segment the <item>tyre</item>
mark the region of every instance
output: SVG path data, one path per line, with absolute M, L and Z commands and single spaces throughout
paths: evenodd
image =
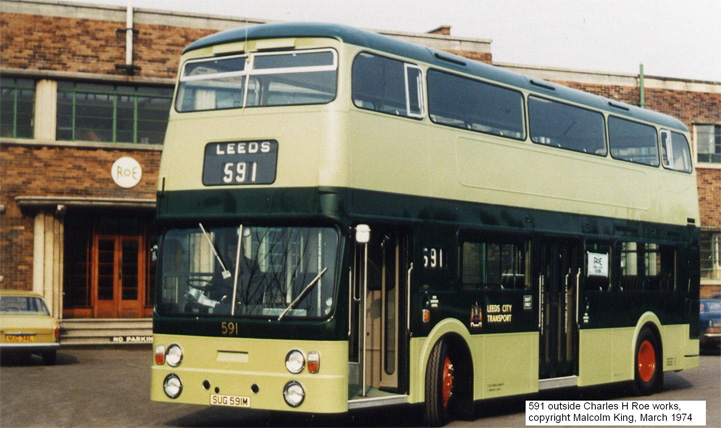
M 660 390 L 663 384 L 663 379 L 662 354 L 661 343 L 657 336 L 648 328 L 643 328 L 638 336 L 635 353 L 634 379 L 633 388 L 636 395 L 649 395 Z
M 452 408 L 454 400 L 453 394 L 456 384 L 453 361 L 449 352 L 448 345 L 445 340 L 441 340 L 436 344 L 431 352 L 427 366 L 426 377 L 426 383 L 425 404 L 426 408 L 425 419 L 426 423 L 431 426 L 440 426 L 444 425 L 450 421 L 452 416 Z

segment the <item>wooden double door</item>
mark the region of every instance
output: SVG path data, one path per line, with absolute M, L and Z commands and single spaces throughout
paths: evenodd
M 146 286 L 145 245 L 143 235 L 95 235 L 93 239 L 92 252 L 92 294 L 94 302 L 93 308 L 94 318 L 138 318 L 144 316 Z

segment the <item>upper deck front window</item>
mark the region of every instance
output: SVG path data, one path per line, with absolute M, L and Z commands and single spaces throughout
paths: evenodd
M 336 97 L 337 75 L 337 53 L 333 50 L 323 50 L 259 53 L 207 59 L 192 60 L 185 63 L 181 74 L 176 101 L 176 110 L 181 112 L 230 109 L 235 108 L 250 107 L 322 104 L 332 101 Z

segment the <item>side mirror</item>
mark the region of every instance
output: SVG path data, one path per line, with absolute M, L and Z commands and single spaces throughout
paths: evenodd
M 356 226 L 356 236 L 355 238 L 357 243 L 361 244 L 365 244 L 369 242 L 370 238 L 370 232 L 371 230 L 369 226 L 365 224 L 360 224 Z

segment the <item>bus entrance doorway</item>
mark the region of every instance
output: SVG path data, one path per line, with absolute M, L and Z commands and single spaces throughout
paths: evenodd
M 403 381 L 404 377 L 406 325 L 405 318 L 407 273 L 409 269 L 408 240 L 407 235 L 387 228 L 371 225 L 367 242 L 362 242 L 364 238 L 356 238 L 351 276 L 350 327 L 349 399 L 373 396 L 384 391 L 394 393 L 402 393 L 404 388 Z
M 539 293 L 541 299 L 539 319 L 540 323 L 540 354 L 539 379 L 545 379 L 577 375 L 578 335 L 578 296 L 583 260 L 583 254 L 580 244 L 573 241 L 553 240 L 543 242 L 541 248 L 541 270 L 539 276 Z

